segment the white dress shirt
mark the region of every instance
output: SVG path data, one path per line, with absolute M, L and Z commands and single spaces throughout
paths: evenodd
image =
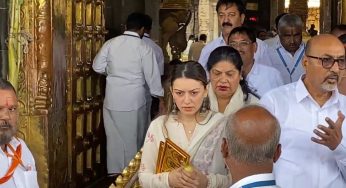
M 342 188 L 346 187 L 346 140 L 344 136 L 338 147 L 333 152 L 327 147 L 311 141 L 311 137 L 318 137 L 312 132 L 319 125 L 329 126 L 324 119 L 327 117 L 336 122 L 338 110 L 341 110 L 343 114 L 346 114 L 346 97 L 339 94 L 338 91 L 334 91 L 331 97 L 322 107 L 312 98 L 301 79 L 296 82 L 282 86 L 269 92 L 263 96 L 260 102 L 263 105 L 277 118 L 281 126 L 281 135 L 280 142 L 282 145 L 282 152 L 280 158 L 274 165 L 274 173 L 278 185 L 287 188 L 295 188 L 299 187 L 310 188 Z M 346 121 L 343 121 L 342 133 L 345 135 L 346 131 Z
M 153 52 L 152 48 L 143 41 L 136 32 L 125 31 L 123 35 L 114 38 L 107 41 L 102 47 L 96 56 L 93 63 L 93 68 L 96 72 L 107 75 L 106 82 L 106 90 L 105 94 L 104 107 L 111 110 L 120 111 L 131 111 L 136 110 L 146 104 L 146 99 L 147 85 L 149 88 L 151 96 L 163 96 L 163 89 L 161 84 L 160 73 L 154 52 Z
M 275 181 L 274 176 L 272 173 L 267 173 L 263 174 L 258 174 L 246 177 L 238 181 L 229 188 L 252 188 L 256 187 L 267 188 L 275 188 L 279 187 L 275 185 Z
M 158 45 L 151 39 L 149 34 L 145 33 L 144 32 L 144 37 L 142 38 L 146 43 L 147 44 L 151 47 L 152 47 L 153 51 L 154 51 L 159 68 L 161 76 L 164 74 L 164 57 L 163 52 L 160 46 Z
M 274 68 L 254 62 L 252 69 L 250 71 L 246 77 L 246 81 L 247 81 L 249 86 L 252 91 L 261 97 L 262 96 L 267 92 L 282 85 L 284 85 L 283 80 L 279 71 Z
M 207 67 L 207 63 L 209 56 L 212 51 L 218 47 L 223 46 L 227 46 L 222 36 L 221 34 L 221 36 L 215 39 L 209 43 L 202 49 L 200 57 L 198 62 L 204 67 L 208 74 Z M 268 54 L 268 46 L 261 40 L 256 38 L 257 46 L 257 51 L 255 52 L 254 57 L 255 61 L 260 62 L 264 62 L 269 63 L 270 59 L 267 54 Z
M 6 182 L 4 184 L 0 184 L 0 188 L 38 188 L 37 175 L 34 158 L 33 157 L 30 151 L 24 141 L 18 138 L 13 138 L 10 142 L 9 144 L 13 147 L 14 151 L 20 144 L 22 148 L 22 155 L 21 157 L 23 165 L 19 164 L 13 174 L 12 178 L 11 178 Z M 10 167 L 12 163 L 12 158 L 7 156 L 1 148 L 0 150 L 0 178 L 4 177 Z M 13 155 L 13 152 L 8 148 L 7 147 L 7 152 L 11 155 Z
M 268 46 L 268 47 L 272 48 L 276 48 L 275 47 L 280 39 L 279 40 L 279 35 L 275 35 L 277 36 L 264 40 L 264 41 Z
M 293 57 L 292 54 L 285 50 L 285 48 L 281 45 L 280 40 L 277 40 L 277 42 L 275 46 L 269 48 L 269 53 L 268 54 L 271 60 L 269 61 L 270 65 L 265 62 L 259 62 L 262 64 L 270 66 L 277 69 L 280 73 L 283 79 L 284 83 L 285 84 L 286 84 L 298 81 L 300 77 L 304 72 L 304 70 L 302 64 L 302 60 L 304 55 L 305 49 L 305 44 L 302 42 L 299 48 L 295 53 Z

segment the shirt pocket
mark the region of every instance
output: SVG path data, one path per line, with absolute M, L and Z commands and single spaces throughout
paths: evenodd
M 37 172 L 35 171 L 26 171 L 24 172 L 25 180 L 25 184 L 26 188 L 39 188 L 39 186 L 37 180 Z

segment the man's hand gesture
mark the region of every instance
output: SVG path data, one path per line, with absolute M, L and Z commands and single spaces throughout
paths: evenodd
M 338 113 L 338 118 L 336 122 L 333 122 L 330 118 L 326 117 L 326 122 L 328 123 L 329 127 L 327 127 L 322 125 L 318 125 L 318 129 L 314 129 L 314 131 L 313 131 L 319 138 L 312 137 L 311 140 L 316 143 L 327 146 L 330 150 L 335 150 L 339 144 L 340 144 L 343 137 L 342 132 L 342 125 L 345 118 L 344 114 L 342 114 L 340 110 Z

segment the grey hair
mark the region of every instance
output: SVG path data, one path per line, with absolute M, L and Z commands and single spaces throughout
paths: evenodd
M 232 156 L 235 160 L 249 164 L 258 164 L 267 162 L 272 161 L 280 138 L 281 130 L 278 120 L 272 115 L 275 123 L 275 131 L 271 136 L 265 143 L 261 144 L 249 144 L 244 142 L 242 138 L 237 135 L 234 130 L 234 125 L 239 123 L 236 118 L 234 114 L 231 114 L 228 119 L 226 129 L 225 127 L 225 132 L 228 145 L 228 151 Z M 245 124 L 252 125 L 257 122 L 250 120 L 242 123 L 246 126 Z M 255 105 L 249 105 L 246 107 L 259 107 L 261 106 Z M 268 113 L 272 114 L 271 113 L 265 109 Z
M 298 27 L 303 28 L 303 24 L 302 20 L 298 15 L 294 14 L 287 14 L 283 16 L 282 16 L 279 21 L 278 24 L 278 30 L 283 27 Z

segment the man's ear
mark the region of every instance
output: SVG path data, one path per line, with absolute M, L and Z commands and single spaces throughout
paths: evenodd
M 308 63 L 308 58 L 305 54 L 302 61 L 302 66 L 306 73 L 306 71 L 307 67 L 309 62 Z
M 244 13 L 240 15 L 241 19 L 241 24 L 243 24 L 245 19 L 245 14 Z
M 257 46 L 258 48 L 257 42 L 254 42 L 253 44 L 254 52 L 257 52 Z
M 281 144 L 278 144 L 276 150 L 274 154 L 273 160 L 274 164 L 279 158 L 281 154 Z
M 226 138 L 223 138 L 222 141 L 221 148 L 221 152 L 223 156 L 223 158 L 227 158 L 229 154 L 228 149 L 228 144 Z

